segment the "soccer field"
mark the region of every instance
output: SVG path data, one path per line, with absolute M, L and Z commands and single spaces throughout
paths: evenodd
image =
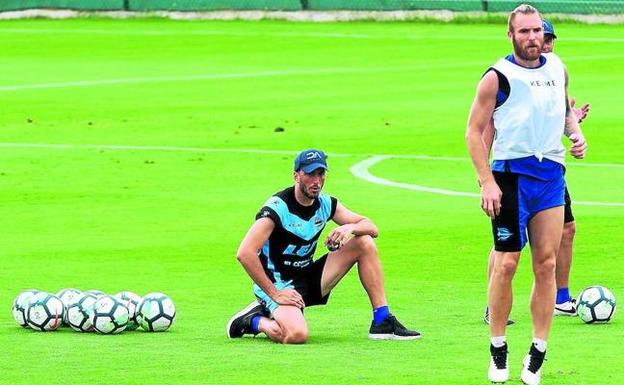
M 0 21 L 0 310 L 0 384 L 419 384 L 487 384 L 489 333 L 481 318 L 486 301 L 486 263 L 491 240 L 489 222 L 474 196 L 439 194 L 420 187 L 476 194 L 478 189 L 464 142 L 466 119 L 479 78 L 488 66 L 511 51 L 504 24 L 379 23 L 181 22 L 155 19 L 133 20 L 54 20 Z M 424 333 L 421 341 L 370 341 L 367 337 L 372 311 L 354 270 L 334 289 L 328 306 L 306 309 L 311 340 L 303 346 L 280 346 L 262 337 L 228 341 L 224 329 L 229 317 L 252 300 L 251 281 L 235 259 L 237 246 L 267 197 L 290 184 L 294 154 L 312 146 L 329 152 L 329 172 L 324 191 L 376 222 L 390 308 L 402 322 Z M 607 286 L 623 304 L 624 128 L 621 103 L 624 96 L 624 27 L 555 23 L 559 39 L 555 48 L 570 72 L 570 94 L 593 107 L 582 127 L 590 145 L 587 160 L 568 160 L 567 178 L 578 224 L 571 283 L 573 296 L 592 283 Z M 161 290 L 177 303 L 177 321 L 167 333 L 127 332 L 117 336 L 81 334 L 65 329 L 48 334 L 20 328 L 11 317 L 10 306 L 19 291 L 32 287 L 53 292 L 65 287 L 146 293 Z M 624 322 L 621 313 L 608 325 L 585 325 L 577 318 L 555 318 L 543 373 L 543 384 L 624 384 Z M 519 384 L 520 363 L 530 344 L 531 328 L 528 301 L 532 280 L 530 256 L 525 249 L 514 285 L 513 326 L 508 329 L 512 379 Z M 389 155 L 368 167 L 362 162 L 382 154 Z

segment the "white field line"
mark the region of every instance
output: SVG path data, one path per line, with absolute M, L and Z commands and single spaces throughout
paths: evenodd
M 299 151 L 279 150 L 244 149 L 228 149 L 197 147 L 167 146 L 144 146 L 122 145 L 94 145 L 31 143 L 22 143 L 0 142 L 0 148 L 32 148 L 55 149 L 82 149 L 103 150 L 158 151 L 188 152 L 201 153 L 241 153 L 287 155 L 296 155 Z M 353 175 L 368 182 L 381 185 L 415 191 L 451 196 L 479 197 L 480 194 L 442 189 L 413 184 L 396 182 L 374 176 L 367 169 L 383 160 L 392 158 L 425 160 L 430 161 L 468 161 L 468 158 L 456 157 L 439 157 L 424 155 L 375 155 L 352 166 L 350 170 Z M 616 202 L 573 201 L 574 204 L 581 205 L 617 207 L 624 207 L 624 203 Z M 624 164 L 594 163 L 588 163 L 583 166 L 610 167 L 623 168 Z M 328 153 L 328 157 L 357 157 L 362 155 L 343 153 Z
M 82 149 L 105 150 L 159 151 L 180 152 L 215 153 L 248 153 L 265 154 L 288 155 L 296 155 L 300 151 L 290 150 L 237 149 L 202 147 L 170 146 L 126 145 L 90 144 L 36 143 L 8 142 L 0 142 L 0 148 L 32 148 L 55 149 Z M 470 161 L 469 157 L 457 157 L 403 154 L 371 154 L 368 156 L 383 158 L 409 159 L 439 161 Z M 565 166 L 603 167 L 610 168 L 624 168 L 624 163 L 595 163 L 586 162 L 582 163 L 573 163 Z M 334 157 L 360 157 L 365 156 L 362 154 L 346 153 L 326 153 Z
M 0 148 L 31 148 L 54 149 L 78 149 L 101 150 L 143 151 L 187 152 L 198 153 L 239 153 L 262 154 L 285 155 L 296 155 L 300 151 L 276 150 L 246 149 L 229 149 L 215 148 L 193 147 L 171 146 L 146 146 L 124 145 L 119 145 L 65 144 L 31 143 L 22 143 L 0 142 Z M 346 154 L 328 153 L 327 155 L 333 157 L 350 157 L 350 154 Z
M 168 30 L 124 29 L 102 29 L 78 28 L 74 29 L 38 28 L 0 28 L 0 33 L 15 34 L 73 34 L 122 35 L 153 36 L 214 36 L 237 37 L 275 37 L 349 39 L 370 39 L 379 40 L 387 39 L 410 40 L 459 40 L 482 41 L 500 41 L 505 38 L 505 34 L 489 36 L 468 34 L 461 35 L 453 34 L 423 34 L 419 35 L 411 34 L 373 34 L 351 33 L 319 32 L 281 32 L 277 31 L 271 32 L 263 31 L 251 32 L 208 30 L 178 30 L 174 31 Z M 566 37 L 565 42 L 591 42 L 624 43 L 624 38 L 616 37 Z
M 381 185 L 409 190 L 451 196 L 479 197 L 480 194 L 464 192 L 435 188 L 414 184 L 396 182 L 372 175 L 369 171 L 370 167 L 386 159 L 395 157 L 391 155 L 378 155 L 364 160 L 353 165 L 350 170 L 353 175 L 368 182 Z M 578 205 L 598 206 L 617 207 L 624 207 L 624 202 L 606 202 L 584 201 L 573 201 L 573 204 Z M 459 160 L 464 158 L 437 159 L 440 160 Z M 434 160 L 433 156 L 428 158 L 421 158 L 428 160 Z
M 320 68 L 285 70 L 278 70 L 242 73 L 205 74 L 192 75 L 144 77 L 89 80 L 28 84 L 6 85 L 0 85 L 0 92 L 5 92 L 38 89 L 84 87 L 107 85 L 140 84 L 149 83 L 183 82 L 254 78 L 288 76 L 311 75 L 349 74 L 408 71 L 424 71 L 434 69 L 441 69 L 466 68 L 480 66 L 486 68 L 488 64 L 484 60 L 458 63 L 425 63 L 412 65 L 379 67 L 352 67 Z M 615 55 L 602 55 L 575 57 L 570 57 L 566 61 L 586 61 L 609 60 L 620 58 L 624 58 L 624 53 Z
M 406 71 L 425 70 L 435 68 L 461 68 L 475 66 L 486 66 L 485 62 L 465 62 L 463 63 L 449 63 L 443 64 L 427 63 L 416 65 L 377 67 L 354 67 L 322 68 L 266 71 L 242 73 L 202 74 L 196 75 L 174 76 L 141 77 L 95 80 L 86 80 L 63 82 L 42 83 L 36 84 L 0 85 L 0 92 L 16 91 L 34 89 L 62 88 L 128 84 L 173 82 L 184 81 L 202 81 L 236 79 L 270 77 L 285 76 L 347 74 Z

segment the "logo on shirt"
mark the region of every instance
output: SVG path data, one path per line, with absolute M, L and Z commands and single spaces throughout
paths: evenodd
M 319 217 L 318 216 L 314 218 L 314 226 L 318 228 L 322 227 L 323 225 L 323 220 Z
M 504 227 L 501 227 L 497 228 L 497 240 L 500 241 L 506 241 L 513 236 L 513 233 L 508 230 L 508 229 Z
M 264 212 L 263 210 L 260 216 L 261 217 L 263 218 L 268 217 L 270 216 L 270 212 L 265 210 Z
M 555 87 L 555 81 L 553 80 L 542 81 L 538 80 L 533 80 L 535 81 L 530 81 L 530 85 L 533 87 Z

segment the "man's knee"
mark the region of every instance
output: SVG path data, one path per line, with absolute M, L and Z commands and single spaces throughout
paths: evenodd
M 575 221 L 573 221 L 564 224 L 563 232 L 562 237 L 562 241 L 571 243 L 573 240 L 575 236 L 576 232 L 576 226 Z
M 506 258 L 500 265 L 498 270 L 497 273 L 505 279 L 511 279 L 514 275 L 517 269 L 518 261 L 517 259 L 511 258 Z
M 282 342 L 285 344 L 303 344 L 307 342 L 308 336 L 308 332 L 306 328 L 299 328 L 291 330 L 287 330 L 284 335 Z
M 377 252 L 377 247 L 375 242 L 373 238 L 369 235 L 363 235 L 361 236 L 357 236 L 351 241 L 354 241 L 358 249 L 365 252 Z
M 547 257 L 549 258 L 544 258 L 537 260 L 533 262 L 533 269 L 537 280 L 538 279 L 549 279 L 554 278 L 554 276 L 556 265 L 556 258 L 552 257 Z

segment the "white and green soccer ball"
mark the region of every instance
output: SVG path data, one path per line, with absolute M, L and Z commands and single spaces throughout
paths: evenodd
M 579 317 L 586 323 L 605 323 L 611 320 L 616 310 L 616 301 L 614 296 L 608 288 L 601 286 L 592 286 L 583 290 L 579 295 L 577 302 L 577 312 Z
M 13 317 L 18 324 L 23 327 L 29 327 L 26 319 L 26 313 L 30 300 L 33 296 L 39 292 L 39 290 L 33 289 L 29 289 L 20 293 L 15 299 L 12 306 L 12 313 Z
M 165 331 L 173 324 L 176 314 L 175 306 L 170 297 L 162 293 L 153 293 L 146 294 L 138 307 L 137 318 L 139 325 L 146 331 L 152 332 Z
M 76 297 L 74 302 L 67 308 L 66 321 L 73 330 L 81 332 L 90 332 L 94 330 L 90 317 L 95 303 L 97 299 L 94 295 L 87 293 L 81 293 Z
M 30 302 L 26 311 L 26 319 L 28 326 L 37 331 L 53 331 L 61 326 L 64 313 L 64 307 L 62 301 L 56 295 L 45 292 L 40 292 L 35 294 L 30 298 Z
M 64 315 L 63 322 L 67 325 L 67 313 L 68 307 L 76 301 L 77 297 L 81 294 L 80 290 L 72 288 L 63 289 L 56 293 L 56 296 L 62 300 L 64 307 Z
M 111 296 L 105 295 L 97 299 L 93 306 L 93 310 L 90 316 L 90 320 L 94 328 L 94 330 L 101 334 L 117 334 L 122 332 L 128 324 L 129 314 L 128 310 L 122 302 Z
M 128 291 L 121 291 L 113 296 L 120 301 L 125 305 L 129 312 L 129 317 L 128 324 L 125 330 L 133 330 L 137 329 L 139 325 L 137 319 L 137 314 L 138 306 L 142 300 L 142 297 L 132 292 Z

